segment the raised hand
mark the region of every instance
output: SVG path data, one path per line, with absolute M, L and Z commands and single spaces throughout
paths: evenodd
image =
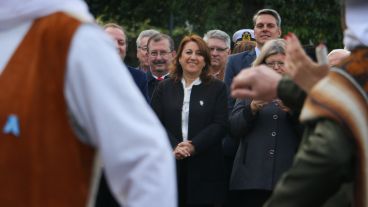
M 269 103 L 267 101 L 259 100 L 252 100 L 251 104 L 250 105 L 253 115 L 254 114 L 260 110 L 266 105 Z
M 286 57 L 285 61 L 286 65 L 285 70 L 286 74 L 290 75 L 296 84 L 298 84 L 302 89 L 308 93 L 311 88 L 328 73 L 328 65 L 320 65 L 312 60 L 308 57 L 300 43 L 299 39 L 293 33 L 289 33 L 285 38 L 286 42 L 287 42 L 286 47 Z

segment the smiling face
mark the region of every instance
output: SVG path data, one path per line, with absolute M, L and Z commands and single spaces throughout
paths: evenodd
M 202 71 L 205 66 L 205 62 L 204 57 L 198 46 L 196 42 L 192 41 L 188 41 L 184 46 L 179 58 L 179 62 L 183 70 L 183 74 L 185 78 L 185 76 L 189 76 L 193 77 L 194 76 L 199 77 Z
M 280 37 L 281 33 L 281 28 L 277 26 L 277 22 L 274 16 L 273 16 L 269 14 L 263 14 L 258 16 L 255 23 L 254 32 L 257 45 L 260 49 L 266 42 L 266 41 Z
M 170 44 L 169 40 L 165 39 L 162 39 L 158 41 L 150 41 L 148 47 L 148 60 L 150 67 L 151 72 L 156 76 L 161 76 L 167 74 L 169 70 L 169 66 L 173 58 L 175 53 L 172 53 L 174 52 L 170 50 Z

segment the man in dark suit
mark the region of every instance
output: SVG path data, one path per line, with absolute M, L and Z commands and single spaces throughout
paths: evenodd
M 233 79 L 241 70 L 245 68 L 250 67 L 252 63 L 260 52 L 261 48 L 262 48 L 266 41 L 277 38 L 281 36 L 281 18 L 277 11 L 270 9 L 261 9 L 253 16 L 254 30 L 256 45 L 255 49 L 248 51 L 229 56 L 225 72 L 225 82 L 229 91 Z M 230 113 L 233 108 L 235 101 L 230 95 L 228 101 L 228 107 Z
M 127 66 L 128 69 L 134 80 L 136 84 L 139 88 L 142 93 L 142 94 L 147 101 L 149 104 L 150 102 L 150 100 L 148 96 L 148 82 L 147 77 L 145 73 L 141 71 L 136 69 L 136 68 L 129 66 Z
M 171 37 L 165 34 L 160 33 L 154 35 L 149 38 L 147 44 L 148 60 L 150 69 L 147 73 L 148 85 L 148 95 L 151 100 L 153 92 L 160 81 L 164 79 L 168 78 L 169 72 L 169 66 L 176 53 L 174 47 L 174 42 Z

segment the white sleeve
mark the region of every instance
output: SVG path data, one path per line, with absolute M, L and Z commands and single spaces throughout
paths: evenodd
M 129 72 L 123 64 L 112 42 L 102 30 L 93 24 L 84 24 L 77 31 L 73 39 L 68 59 L 66 82 L 64 90 L 68 107 L 77 123 L 86 133 L 91 142 L 99 151 L 102 159 L 109 184 L 114 195 L 121 205 L 125 207 L 140 207 L 145 206 L 156 207 L 172 207 L 177 205 L 175 166 L 174 160 L 166 133 L 159 121 L 137 88 Z

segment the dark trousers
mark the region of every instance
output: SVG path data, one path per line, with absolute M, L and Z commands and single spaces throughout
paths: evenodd
M 101 176 L 100 182 L 98 188 L 97 196 L 96 200 L 95 207 L 120 207 L 120 206 L 113 196 L 107 183 L 107 181 L 104 172 L 103 172 Z
M 263 205 L 271 195 L 272 191 L 264 190 L 234 190 L 236 191 L 231 191 L 226 207 L 262 207 Z

